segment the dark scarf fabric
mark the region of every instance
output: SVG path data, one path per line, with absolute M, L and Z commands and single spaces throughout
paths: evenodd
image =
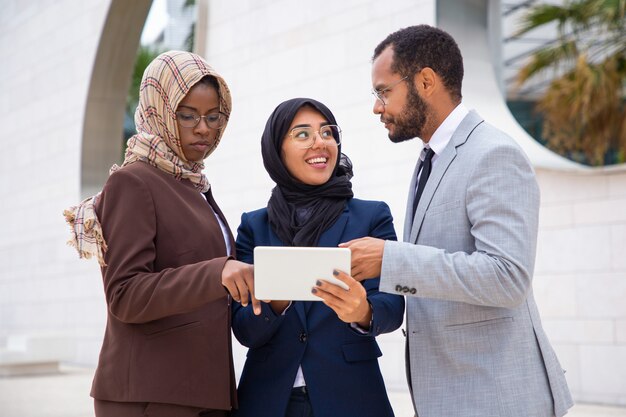
M 308 185 L 300 182 L 290 175 L 281 158 L 281 147 L 295 115 L 302 106 L 308 105 L 318 110 L 330 124 L 337 124 L 334 116 L 324 104 L 310 98 L 296 98 L 281 103 L 273 112 L 267 122 L 262 138 L 262 155 L 265 168 L 276 185 L 268 203 L 269 222 L 277 236 L 286 244 L 292 246 L 316 246 L 323 232 L 330 228 L 342 213 L 348 199 L 353 197 L 350 179 L 352 175 L 352 165 L 349 159 L 341 153 L 341 145 L 339 145 L 337 162 L 332 175 L 328 182 L 320 186 Z

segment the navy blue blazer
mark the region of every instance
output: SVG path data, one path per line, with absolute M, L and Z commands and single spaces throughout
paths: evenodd
M 254 316 L 250 305 L 246 307 L 234 302 L 232 326 L 234 334 L 241 344 L 249 348 L 238 388 L 239 409 L 234 411 L 233 417 L 284 417 L 298 367 L 301 365 L 315 416 L 330 417 L 334 416 L 349 417 L 384 417 L 393 415 L 377 360 L 382 354 L 375 339 L 377 335 L 395 330 L 403 323 L 404 297 L 378 291 L 379 278 L 363 281 L 373 312 L 373 320 L 369 333 L 360 333 L 338 318 L 335 312 L 321 302 L 310 302 L 295 301 L 283 315 L 276 315 L 268 304 L 262 303 L 262 315 Z M 382 202 L 350 199 L 338 220 L 321 236 L 318 247 L 336 247 L 339 243 L 366 236 L 396 240 L 392 217 L 388 206 Z M 252 264 L 254 246 L 285 246 L 269 226 L 267 208 L 242 214 L 236 243 L 238 259 Z

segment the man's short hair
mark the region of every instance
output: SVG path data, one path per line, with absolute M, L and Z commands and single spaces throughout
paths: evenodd
M 387 47 L 391 46 L 394 53 L 392 71 L 411 78 L 419 71 L 426 67 L 431 68 L 442 80 L 446 88 L 453 98 L 460 101 L 461 97 L 462 81 L 464 72 L 463 67 L 463 61 L 459 47 L 451 35 L 440 29 L 427 25 L 418 25 L 404 28 L 392 33 L 376 47 L 372 60 L 376 59 Z

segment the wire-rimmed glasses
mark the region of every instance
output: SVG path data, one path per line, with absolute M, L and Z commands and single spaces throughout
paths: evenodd
M 338 146 L 341 142 L 341 128 L 337 125 L 323 125 L 318 131 L 311 127 L 295 127 L 289 132 L 289 136 L 297 145 L 300 149 L 307 149 L 312 147 L 316 140 L 316 133 L 321 138 L 325 146 Z
M 378 90 L 376 89 L 372 89 L 372 93 L 375 97 L 375 98 L 381 102 L 384 107 L 387 103 L 385 101 L 387 91 L 388 92 L 395 86 L 409 77 L 405 76 L 400 79 L 386 87 Z
M 225 125 L 227 121 L 227 117 L 222 113 L 218 112 L 205 115 L 201 116 L 194 112 L 189 112 L 179 111 L 174 114 L 176 114 L 176 118 L 181 126 L 187 128 L 193 128 L 197 126 L 203 117 L 208 126 L 213 129 L 219 129 Z

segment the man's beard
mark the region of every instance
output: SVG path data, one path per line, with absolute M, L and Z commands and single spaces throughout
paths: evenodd
M 428 121 L 430 110 L 429 106 L 419 95 L 413 85 L 409 84 L 407 96 L 407 102 L 400 115 L 396 119 L 386 120 L 384 121 L 394 123 L 395 129 L 393 133 L 389 132 L 389 138 L 393 143 L 398 143 L 418 137 L 422 136 L 424 127 Z

